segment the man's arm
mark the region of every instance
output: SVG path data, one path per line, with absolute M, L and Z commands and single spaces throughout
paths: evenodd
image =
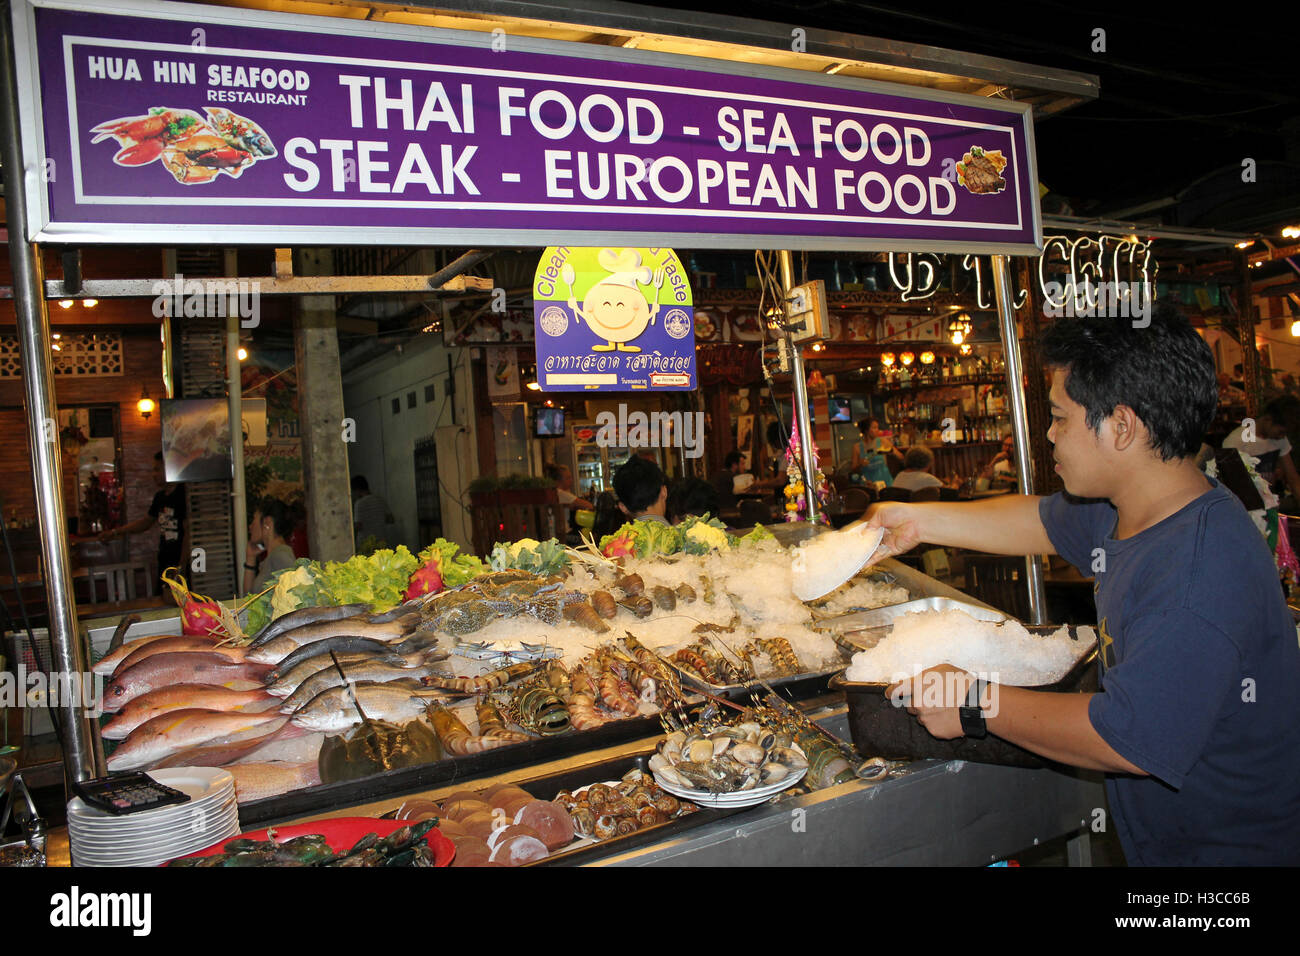
M 1089 715 L 1089 704 L 1095 694 L 1041 692 L 988 683 L 981 701 L 988 731 L 1001 738 L 1054 761 L 1087 769 L 1146 776 L 1146 772 L 1117 753 L 1093 728 Z M 932 735 L 942 740 L 963 736 L 958 707 L 964 703 L 974 676 L 950 665 L 940 665 L 888 688 L 887 694 L 900 706 L 907 701 L 909 710 Z
M 891 502 L 873 505 L 866 514 L 866 525 L 887 529 L 882 545 L 873 556 L 873 562 L 907 551 L 923 542 L 945 546 L 1010 555 L 1055 554 L 1055 549 L 1039 516 L 1039 496 L 1009 495 L 977 502 L 948 502 L 916 504 Z
M 117 537 L 124 537 L 148 530 L 154 526 L 157 520 L 155 515 L 147 514 L 134 521 L 105 533 L 101 537 L 111 540 Z

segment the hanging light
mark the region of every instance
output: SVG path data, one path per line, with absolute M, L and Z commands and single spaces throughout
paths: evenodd
M 915 355 L 910 351 L 904 351 L 899 358 L 904 366 L 910 366 L 915 360 Z
M 923 365 L 929 365 L 934 363 L 935 359 L 935 355 L 932 351 L 926 350 L 921 353 L 920 360 Z
M 964 356 L 971 354 L 972 348 L 970 344 L 962 342 L 964 343 L 959 343 L 959 348 L 960 354 Z
M 61 338 L 61 333 L 53 333 L 51 347 L 52 351 L 57 352 L 61 352 L 62 345 L 60 340 Z
M 542 389 L 540 385 L 537 381 L 532 381 L 527 383 L 526 387 L 530 390 L 537 391 L 541 391 Z
M 1284 238 L 1295 239 L 1300 238 L 1300 226 L 1290 226 L 1282 228 L 1282 237 Z
M 237 351 L 237 356 L 239 361 L 243 361 L 246 360 L 248 356 L 248 352 L 246 348 L 242 346 L 240 346 Z
M 137 409 L 143 418 L 147 420 L 156 408 L 156 404 L 153 399 L 149 396 L 147 389 L 147 385 L 142 386 L 142 394 L 136 405 Z
M 59 306 L 64 309 L 70 309 L 74 304 L 74 300 L 68 299 L 63 299 L 58 302 Z
M 969 314 L 964 311 L 953 317 L 948 326 L 948 330 L 952 343 L 956 345 L 962 344 L 969 335 L 971 330 L 972 324 Z
M 885 352 L 881 354 L 880 358 L 882 365 L 888 368 L 892 367 L 896 361 L 896 355 L 892 352 Z
M 94 308 L 98 303 L 98 299 L 88 298 L 82 300 L 83 307 L 88 308 Z

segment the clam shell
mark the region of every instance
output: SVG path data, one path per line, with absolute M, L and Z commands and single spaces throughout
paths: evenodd
M 742 764 L 756 766 L 762 763 L 767 756 L 767 751 L 757 744 L 742 742 L 731 748 L 731 756 Z
M 688 747 L 683 749 L 683 756 L 689 761 L 702 764 L 712 759 L 715 755 L 715 749 L 713 741 L 705 739 L 693 741 Z

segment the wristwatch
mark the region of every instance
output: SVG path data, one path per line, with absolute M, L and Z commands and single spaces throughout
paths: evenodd
M 970 687 L 965 704 L 959 707 L 960 721 L 964 737 L 981 739 L 987 736 L 987 729 L 986 722 L 981 709 L 980 701 L 985 685 L 985 681 L 975 678 Z

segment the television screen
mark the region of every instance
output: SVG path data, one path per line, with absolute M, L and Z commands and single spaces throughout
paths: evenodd
M 830 400 L 830 422 L 848 422 L 853 421 L 851 407 L 851 402 L 849 398 L 845 396 L 832 396 Z
M 557 408 L 538 408 L 535 431 L 536 437 L 562 437 L 565 433 L 565 410 Z

